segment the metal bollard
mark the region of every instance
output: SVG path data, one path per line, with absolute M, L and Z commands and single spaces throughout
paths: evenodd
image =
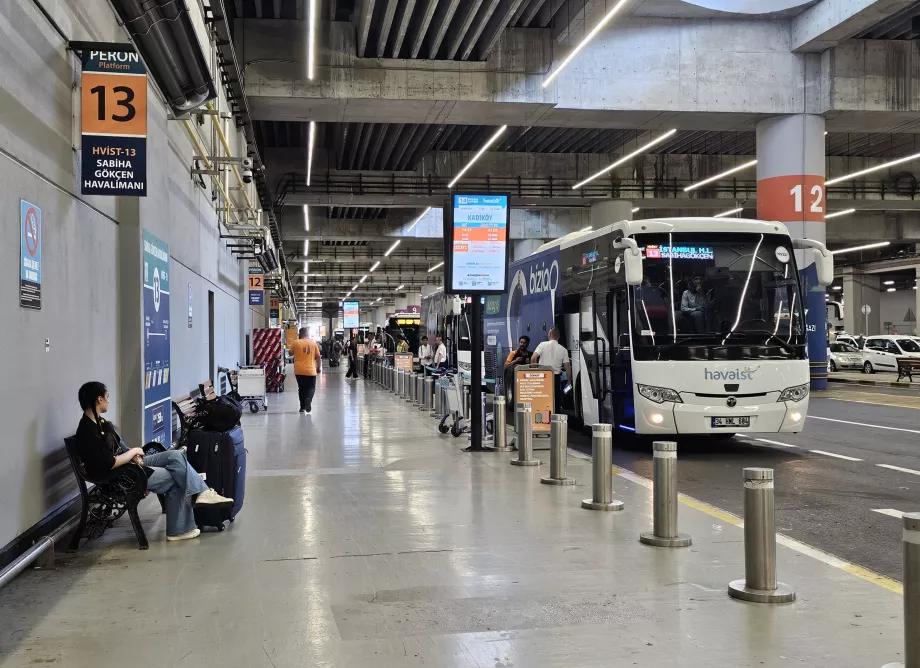
M 424 375 L 420 373 L 416 375 L 416 393 L 415 402 L 420 410 L 425 410 L 426 401 L 425 388 L 426 388 Z
M 464 385 L 461 392 L 462 400 L 462 417 L 469 421 L 471 418 L 471 391 L 470 386 Z
M 396 391 L 397 396 L 403 396 L 405 392 L 406 382 L 406 378 L 404 370 L 397 370 L 396 373 L 397 378 Z
M 423 387 L 423 398 L 420 404 L 420 410 L 431 413 L 433 408 L 434 379 L 430 377 L 425 377 L 422 379 Z
M 407 377 L 407 390 L 405 398 L 407 402 L 413 403 L 415 400 L 415 384 L 416 378 L 414 373 L 407 372 L 406 379 Z
M 435 403 L 434 413 L 434 417 L 439 417 L 443 415 L 443 394 L 439 379 L 435 385 L 434 391 Z
M 408 400 L 410 395 L 411 387 L 411 374 L 406 371 L 402 371 L 403 382 L 402 391 L 399 396 L 404 400 Z
M 745 579 L 732 581 L 728 586 L 729 596 L 747 601 L 763 603 L 781 603 L 795 601 L 795 590 L 791 587 L 776 580 L 776 546 L 774 500 L 774 470 L 769 468 L 752 467 L 743 469 L 744 481 L 744 523 Z
M 551 485 L 574 485 L 577 480 L 566 477 L 567 452 L 567 416 L 563 414 L 551 414 L 551 437 L 550 470 L 549 477 L 541 477 L 541 483 Z
M 582 508 L 594 510 L 619 511 L 625 507 L 622 501 L 612 499 L 612 425 L 600 423 L 592 426 L 593 483 L 592 499 L 584 499 L 581 504 Z
M 481 399 L 480 403 L 482 435 L 482 443 L 484 444 L 488 443 L 491 444 L 494 439 L 494 435 L 490 435 L 487 428 L 488 420 L 487 402 L 488 392 L 481 392 Z
M 887 663 L 883 668 L 920 668 L 920 513 L 907 513 L 902 516 L 903 528 L 903 576 L 904 622 L 904 662 Z
M 517 407 L 517 411 L 519 423 L 518 428 L 518 458 L 510 461 L 511 464 L 517 466 L 537 466 L 541 464 L 541 461 L 533 458 L 532 425 L 532 406 L 528 403 L 518 403 Z
M 513 450 L 512 446 L 508 445 L 507 441 L 506 418 L 506 400 L 504 395 L 495 395 L 493 402 L 493 450 L 501 452 L 508 452 Z
M 653 446 L 653 532 L 640 534 L 640 543 L 660 547 L 688 547 L 692 542 L 689 535 L 678 533 L 677 451 L 677 443 L 670 441 L 654 441 Z

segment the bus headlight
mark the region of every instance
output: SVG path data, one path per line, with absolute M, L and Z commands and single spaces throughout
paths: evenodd
M 682 403 L 680 396 L 676 391 L 668 388 L 637 384 L 639 394 L 652 402 L 660 404 L 669 401 L 669 402 Z
M 788 388 L 782 391 L 777 401 L 779 402 L 792 401 L 797 402 L 801 401 L 807 397 L 809 393 L 809 383 L 799 385 Z

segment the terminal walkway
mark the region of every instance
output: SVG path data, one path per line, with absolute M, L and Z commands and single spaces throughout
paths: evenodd
M 872 576 L 803 546 L 778 546 L 778 578 L 796 588 L 798 601 L 778 607 L 745 603 L 727 597 L 726 585 L 744 573 L 742 531 L 732 517 L 699 503 L 680 506 L 680 529 L 694 537 L 692 547 L 671 550 L 640 545 L 638 535 L 651 527 L 651 492 L 638 476 L 614 477 L 615 496 L 627 504 L 623 513 L 583 511 L 579 501 L 590 496 L 591 465 L 581 454 L 570 457 L 568 474 L 579 481 L 574 487 L 549 487 L 538 483 L 548 467 L 510 467 L 510 454 L 461 452 L 467 439 L 438 435 L 434 420 L 369 381 L 348 381 L 338 368 L 322 375 L 311 415 L 298 414 L 292 375 L 287 392 L 271 401 L 268 413 L 244 416 L 249 472 L 245 507 L 229 530 L 182 543 L 166 543 L 155 497 L 141 505 L 152 549 L 138 552 L 128 522 L 121 522 L 76 555 L 60 557 L 58 571 L 27 573 L 0 593 L 0 666 L 60 665 L 69 668 L 173 667 L 216 668 L 380 668 L 425 666 L 482 668 L 722 666 L 875 667 L 902 657 L 902 596 L 870 580 Z M 739 467 L 737 495 L 743 494 Z

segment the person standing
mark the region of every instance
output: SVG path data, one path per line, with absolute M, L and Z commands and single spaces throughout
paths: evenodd
M 436 334 L 436 344 L 433 362 L 433 366 L 440 368 L 447 368 L 448 364 L 448 358 L 446 346 L 443 342 L 442 334 L 440 332 Z
M 563 384 L 561 380 L 561 374 L 564 368 L 569 383 L 572 378 L 571 365 L 566 348 L 559 343 L 560 334 L 558 328 L 551 328 L 547 334 L 547 340 L 539 344 L 531 357 L 531 364 L 540 364 L 551 368 L 554 375 L 554 410 L 557 414 L 561 405 L 561 398 L 563 390 Z
M 319 347 L 315 342 L 307 337 L 307 328 L 300 328 L 299 333 L 299 339 L 291 346 L 294 357 L 294 371 L 297 382 L 300 406 L 299 413 L 310 413 L 312 409 L 312 402 L 315 392 L 317 374 L 322 372 L 322 361 Z
M 421 340 L 421 344 L 419 347 L 418 355 L 420 364 L 423 368 L 432 365 L 434 352 L 432 347 L 428 343 L 428 336 L 422 336 Z
M 357 338 L 353 337 L 349 343 L 347 350 L 348 362 L 348 367 L 345 379 L 352 378 L 356 379 L 358 376 L 356 368 L 356 364 L 358 353 Z

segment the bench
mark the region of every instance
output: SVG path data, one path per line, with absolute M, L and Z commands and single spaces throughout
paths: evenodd
M 913 382 L 912 375 L 913 371 L 920 370 L 920 358 L 897 357 L 897 362 L 898 376 L 897 381 L 900 381 L 901 379 L 906 377 L 911 382 Z

